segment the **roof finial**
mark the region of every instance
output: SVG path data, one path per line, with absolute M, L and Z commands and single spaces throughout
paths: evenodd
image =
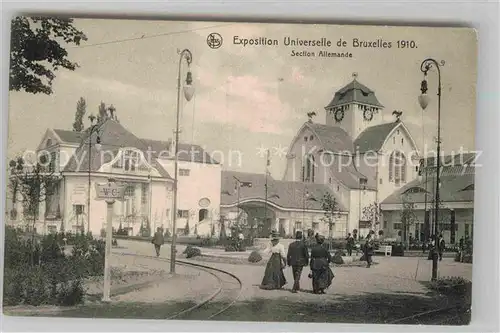
M 352 75 L 353 79 L 356 80 L 358 76 L 358 73 L 357 72 L 353 72 Z
M 401 115 L 402 117 L 403 111 L 395 110 L 394 110 L 392 113 L 392 115 L 396 117 L 396 122 L 399 122 L 400 120 Z

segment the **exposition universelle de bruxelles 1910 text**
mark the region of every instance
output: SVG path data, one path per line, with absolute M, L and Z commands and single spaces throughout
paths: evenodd
M 344 49 L 350 47 L 356 49 L 389 49 L 393 48 L 404 49 L 416 49 L 417 45 L 415 41 L 411 40 L 403 40 L 389 41 L 382 38 L 377 38 L 369 40 L 365 40 L 358 38 L 353 38 L 349 41 L 342 38 L 332 42 L 330 39 L 323 37 L 312 39 L 295 38 L 287 36 L 283 37 L 282 42 L 278 39 L 265 37 L 246 38 L 238 36 L 233 36 L 233 45 L 237 45 L 243 47 L 274 47 L 278 46 L 293 47 L 289 54 L 290 56 L 299 57 L 353 58 L 352 52 Z M 336 50 L 327 49 L 335 46 Z

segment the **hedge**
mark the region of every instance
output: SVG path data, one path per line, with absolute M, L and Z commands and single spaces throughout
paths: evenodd
M 96 240 L 84 235 L 75 235 L 74 244 L 71 255 L 66 255 L 60 241 L 67 235 L 55 234 L 43 236 L 27 235 L 10 227 L 6 227 L 5 242 L 4 281 L 4 305 L 12 305 L 25 304 L 37 306 L 42 304 L 63 305 L 73 305 L 82 303 L 85 295 L 84 286 L 84 279 L 90 276 L 103 276 L 104 264 L 104 242 Z

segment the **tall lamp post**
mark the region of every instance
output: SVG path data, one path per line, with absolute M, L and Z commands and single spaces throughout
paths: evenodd
M 438 77 L 437 97 L 438 95 L 437 135 L 436 169 L 435 203 L 434 216 L 434 250 L 432 254 L 432 280 L 436 280 L 438 271 L 437 236 L 439 231 L 438 228 L 439 200 L 440 202 L 440 168 L 441 164 L 440 155 L 441 133 L 440 119 L 441 115 L 441 94 L 442 88 L 440 66 L 444 66 L 444 61 L 438 62 L 431 58 L 427 58 L 421 64 L 421 70 L 424 74 L 424 78 L 421 83 L 421 95 L 417 98 L 422 109 L 425 110 L 429 103 L 430 99 L 427 93 L 428 87 L 426 77 L 429 70 L 434 67 L 437 70 Z
M 177 86 L 177 98 L 176 121 L 175 139 L 174 148 L 174 175 L 173 198 L 173 218 L 172 237 L 170 270 L 171 274 L 175 274 L 176 243 L 177 237 L 176 225 L 177 219 L 177 202 L 178 180 L 178 154 L 179 128 L 181 101 L 181 75 L 183 60 L 185 60 L 188 66 L 188 71 L 186 75 L 185 83 L 183 86 L 183 91 L 185 99 L 189 102 L 192 98 L 194 94 L 194 88 L 192 84 L 192 74 L 190 70 L 190 66 L 192 62 L 192 54 L 190 50 L 184 49 L 180 54 L 178 69 Z
M 100 152 L 101 146 L 101 142 L 100 137 L 98 131 L 99 127 L 99 123 L 93 123 L 96 119 L 95 115 L 91 115 L 88 117 L 90 121 L 90 126 L 88 130 L 89 135 L 88 138 L 88 155 L 89 160 L 88 161 L 88 182 L 87 205 L 87 233 L 90 233 L 91 207 L 91 164 L 92 158 L 91 151 L 93 142 L 92 141 L 92 134 L 97 133 L 95 144 L 96 149 Z

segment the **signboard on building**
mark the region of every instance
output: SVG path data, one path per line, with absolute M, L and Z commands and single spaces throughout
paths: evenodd
M 122 200 L 124 197 L 126 187 L 122 184 L 120 184 L 113 182 L 109 182 L 107 183 L 96 183 L 96 195 L 97 199 L 102 200 Z

